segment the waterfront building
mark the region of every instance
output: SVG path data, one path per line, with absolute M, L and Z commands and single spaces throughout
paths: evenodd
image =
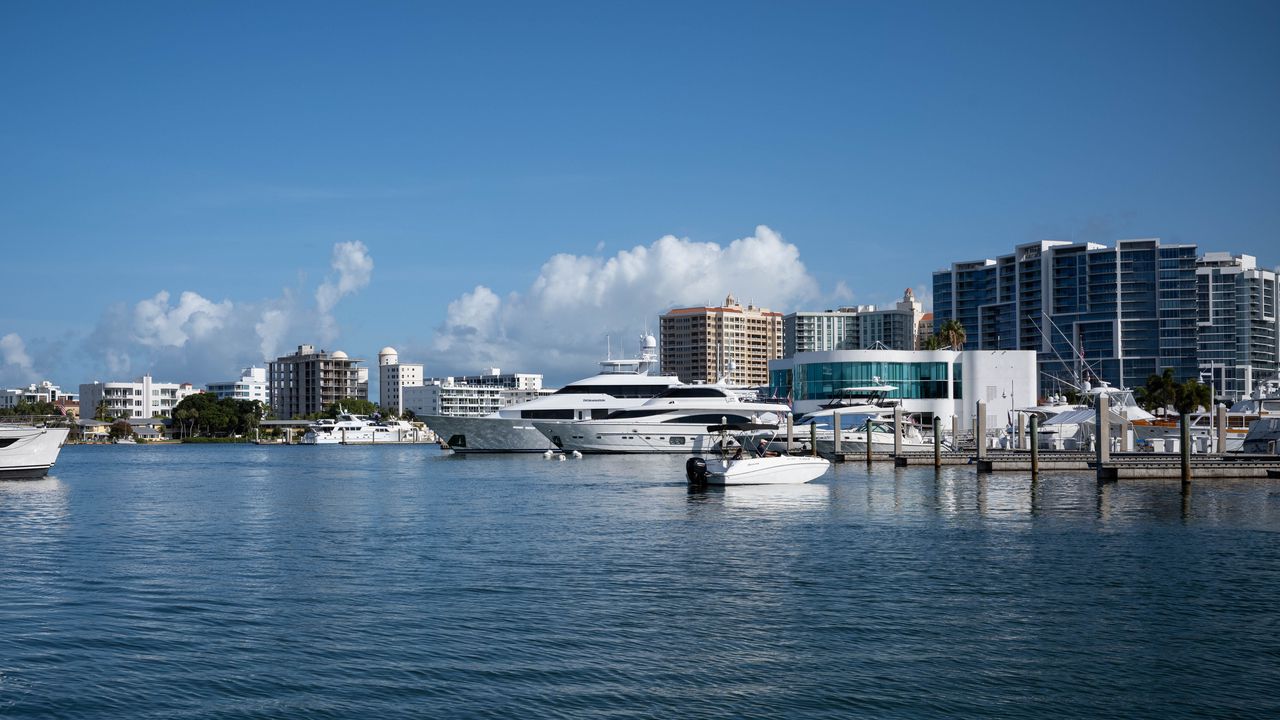
M 404 406 L 418 416 L 439 415 L 472 417 L 487 415 L 509 405 L 534 399 L 555 392 L 543 387 L 543 375 L 530 373 L 503 373 L 500 368 L 486 368 L 476 375 L 427 378 L 419 386 L 403 388 Z
M 682 382 L 714 382 L 723 378 L 732 384 L 760 387 L 768 382 L 768 361 L 783 356 L 783 314 L 749 304 L 744 307 L 730 293 L 720 307 L 705 306 L 672 309 L 660 317 L 661 366 L 664 373 L 677 375 Z
M 12 409 L 21 404 L 51 403 L 63 408 L 78 404 L 78 396 L 74 393 L 63 392 L 60 387 L 48 380 L 44 380 L 37 384 L 31 384 L 23 388 L 0 389 L 0 409 Z
M 296 352 L 269 363 L 268 371 L 271 406 L 278 420 L 286 420 L 321 412 L 329 404 L 346 399 L 367 399 L 367 369 L 357 365 L 363 360 L 351 358 L 343 351 L 318 350 L 312 345 L 300 345 Z
M 130 419 L 170 418 L 175 406 L 186 397 L 202 392 L 189 383 L 174 383 L 156 382 L 147 374 L 132 382 L 96 382 L 79 386 L 80 400 L 84 415 L 93 418 L 99 416 L 99 407 L 108 417 Z
M 798 353 L 872 348 L 877 347 L 904 350 L 916 349 L 923 309 L 911 289 L 907 289 L 902 299 L 889 309 L 879 309 L 874 305 L 846 307 L 818 312 L 801 310 L 783 317 L 783 357 L 791 357 Z
M 1100 379 L 1123 387 L 1144 385 L 1149 375 L 1171 367 L 1179 380 L 1198 376 L 1196 329 L 1196 245 L 1163 245 L 1159 239 L 1119 240 L 1114 248 L 1095 243 L 1044 241 L 1017 246 L 1014 253 L 997 258 L 957 263 L 933 274 L 935 333 L 946 320 L 959 320 L 966 330 L 966 347 L 987 350 L 1033 350 L 1039 354 L 1040 388 L 1046 393 L 1071 384 Z
M 216 396 L 219 400 L 228 399 L 257 401 L 269 406 L 270 395 L 266 369 L 253 366 L 242 369 L 239 379 L 206 384 L 207 391 Z
M 791 357 L 770 362 L 770 389 L 777 397 L 791 397 L 794 413 L 799 414 L 816 410 L 838 398 L 844 389 L 888 384 L 896 388 L 887 398 L 900 400 L 905 411 L 927 426 L 935 415 L 949 431 L 953 416 L 963 430 L 971 429 L 977 401 L 986 401 L 987 426 L 996 430 L 1005 426 L 1012 410 L 1037 405 L 1037 354 L 1030 351 L 937 350 L 933 351 L 911 351 L 874 349 L 801 353 Z
M 385 347 L 378 353 L 379 393 L 379 405 L 384 412 L 399 415 L 405 408 L 403 393 L 405 387 L 423 386 L 424 364 L 400 363 L 397 350 L 391 347 Z
M 917 325 L 915 349 L 920 350 L 926 349 L 925 346 L 929 337 L 933 336 L 933 313 L 929 312 L 921 315 Z
M 1216 399 L 1237 400 L 1252 392 L 1257 383 L 1275 376 L 1278 370 L 1277 323 L 1280 296 L 1277 292 L 1277 276 L 1275 272 L 1258 268 L 1254 256 L 1212 252 L 1201 257 L 1196 264 L 1198 354 L 1198 367 L 1202 379 L 1213 387 Z

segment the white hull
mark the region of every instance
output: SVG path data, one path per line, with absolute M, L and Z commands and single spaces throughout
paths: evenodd
M 306 445 L 335 445 L 344 444 L 348 445 L 365 444 L 408 444 L 426 442 L 428 434 L 406 423 L 399 425 L 381 425 L 369 423 L 361 426 L 346 428 L 339 426 L 322 426 L 309 430 L 298 443 Z
M 12 427 L 0 427 L 0 478 L 31 477 L 43 477 L 55 463 L 61 448 L 69 433 L 69 428 L 40 428 L 16 426 Z
M 623 428 L 617 424 L 580 422 L 574 423 L 553 423 L 538 421 L 534 423 L 546 438 L 559 441 L 559 447 L 566 452 L 578 451 L 587 454 L 628 453 L 703 454 L 719 451 L 719 434 L 708 432 L 706 424 L 664 423 L 632 423 Z
M 423 416 L 421 420 L 453 451 L 460 453 L 498 452 L 502 453 L 521 452 L 542 452 L 555 448 L 547 436 L 538 430 L 530 420 L 516 418 L 484 417 Z
M 1172 427 L 1166 425 L 1132 424 L 1135 441 L 1142 443 L 1149 443 L 1153 440 L 1176 440 L 1180 438 L 1180 428 L 1176 425 Z M 1248 431 L 1229 427 L 1226 434 L 1226 452 L 1233 452 L 1241 450 Z M 1205 428 L 1191 427 L 1189 433 L 1194 444 L 1201 437 L 1211 439 L 1216 443 L 1217 431 Z
M 707 461 L 707 485 L 736 485 L 803 484 L 818 478 L 828 471 L 830 464 L 827 460 L 820 458 L 793 456 L 749 458 L 735 460 L 711 459 Z
M 866 453 L 866 432 L 846 432 L 841 435 L 840 453 Z M 893 434 L 872 431 L 872 452 L 891 452 L 895 450 Z M 933 443 L 920 438 L 909 437 L 903 439 L 901 443 L 901 451 L 906 452 L 932 451 Z M 828 432 L 826 437 L 819 435 L 817 444 L 819 453 L 833 454 L 835 450 L 834 438 Z

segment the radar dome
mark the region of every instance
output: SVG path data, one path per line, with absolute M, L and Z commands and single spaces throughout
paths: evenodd
M 643 344 L 645 348 L 649 349 L 657 347 L 657 342 L 656 338 L 652 335 L 646 335 L 643 340 Z
M 388 346 L 380 350 L 378 354 L 380 355 L 394 355 L 398 354 L 396 350 L 392 346 Z
M 348 355 L 344 352 L 339 350 L 332 353 L 331 358 L 334 359 L 348 359 Z

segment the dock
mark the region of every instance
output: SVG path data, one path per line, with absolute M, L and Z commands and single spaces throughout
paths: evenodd
M 1072 471 L 1081 472 L 1096 471 L 1100 480 L 1181 478 L 1180 455 L 1143 452 L 1113 453 L 1099 466 L 1095 452 L 1041 450 L 1038 454 L 1038 468 L 1039 472 Z M 1192 455 L 1190 464 L 1191 476 L 1197 479 L 1252 478 L 1280 478 L 1280 457 L 1275 456 L 1230 453 Z M 1032 459 L 1029 450 L 989 450 L 980 455 L 973 450 L 941 452 L 938 459 L 940 465 L 949 466 L 973 465 L 977 473 L 1031 472 Z M 892 462 L 895 467 L 927 467 L 936 464 L 933 452 L 915 452 L 896 454 L 889 452 L 873 452 L 870 459 L 875 463 Z M 852 453 L 842 452 L 824 455 L 836 463 L 866 462 L 866 452 Z

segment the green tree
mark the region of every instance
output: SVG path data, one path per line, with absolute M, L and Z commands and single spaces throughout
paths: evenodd
M 380 412 L 378 405 L 368 400 L 356 398 L 348 398 L 330 404 L 324 408 L 323 416 L 332 419 L 336 419 L 340 412 L 367 416 Z
M 1172 407 L 1180 414 L 1192 413 L 1203 408 L 1207 410 L 1212 404 L 1212 389 L 1207 385 L 1196 380 L 1188 380 L 1174 387 Z
M 108 421 L 112 419 L 106 400 L 104 399 L 98 402 L 93 418 L 93 419 L 101 421 Z
M 951 319 L 942 323 L 939 329 L 938 336 L 943 344 L 953 350 L 962 350 L 967 337 L 965 329 L 962 323 L 955 319 Z
M 925 350 L 939 350 L 943 349 L 943 343 L 937 334 L 931 334 L 924 338 L 922 343 Z
M 1176 390 L 1178 386 L 1171 368 L 1165 368 L 1162 374 L 1158 375 L 1154 374 L 1150 375 L 1145 386 L 1137 388 L 1135 394 L 1135 401 L 1145 410 L 1152 413 L 1162 410 L 1174 404 Z
M 114 440 L 129 437 L 133 437 L 134 433 L 132 426 L 125 420 L 121 419 L 116 421 L 109 426 L 109 436 Z

